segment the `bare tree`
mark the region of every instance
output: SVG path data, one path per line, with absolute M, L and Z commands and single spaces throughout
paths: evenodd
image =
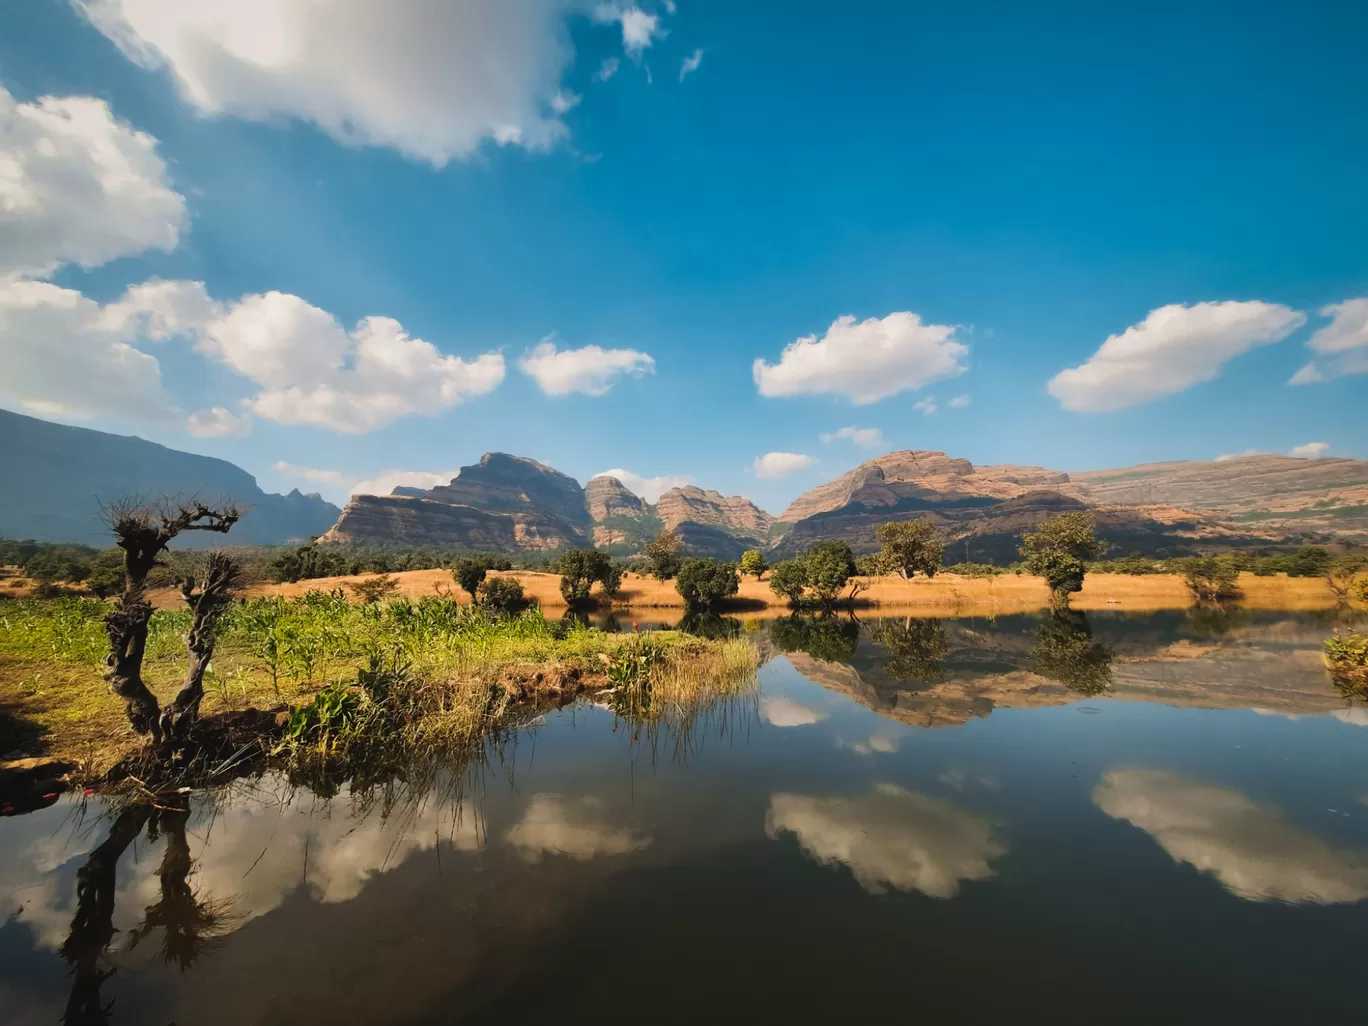
M 124 501 L 104 510 L 120 548 L 124 550 L 125 586 L 104 623 L 111 648 L 104 676 L 114 693 L 125 701 L 127 715 L 136 732 L 150 735 L 158 745 L 164 740 L 167 725 L 179 732 L 188 727 L 197 713 L 205 670 L 212 652 L 213 625 L 241 575 L 233 558 L 219 554 L 207 561 L 203 581 L 181 589 L 195 614 L 190 640 L 193 667 L 170 710 L 166 724 L 156 697 L 142 680 L 142 669 L 152 608 L 147 596 L 147 579 L 172 540 L 187 530 L 227 533 L 243 513 L 230 503 L 214 509 L 196 500 L 168 507 L 137 501 Z

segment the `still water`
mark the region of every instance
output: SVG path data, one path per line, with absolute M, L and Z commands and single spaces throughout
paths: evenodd
M 472 773 L 423 794 L 401 788 L 323 798 L 270 777 L 169 806 L 150 821 L 71 801 L 0 824 L 0 1023 L 234 1024 L 841 1021 L 1362 1023 L 1367 1016 L 1361 973 L 1368 914 L 1368 712 L 1336 695 L 1319 663 L 1319 644 L 1335 624 L 1325 615 L 1230 613 L 738 625 L 767 656 L 756 693 L 693 724 L 688 736 L 635 733 L 605 709 L 584 703 L 550 714 Z

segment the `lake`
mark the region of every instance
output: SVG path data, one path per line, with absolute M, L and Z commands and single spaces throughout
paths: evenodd
M 714 622 L 706 629 L 743 631 L 766 656 L 756 692 L 676 731 L 636 731 L 603 707 L 582 703 L 554 712 L 491 751 L 485 766 L 442 774 L 432 786 L 380 785 L 323 796 L 274 776 L 119 814 L 96 799 L 65 799 L 40 812 L 0 821 L 0 1022 L 141 1024 L 831 1021 L 1360 1023 L 1365 1018 L 1360 980 L 1368 906 L 1368 711 L 1336 695 L 1318 658 L 1335 616 L 1239 610 L 918 620 Z

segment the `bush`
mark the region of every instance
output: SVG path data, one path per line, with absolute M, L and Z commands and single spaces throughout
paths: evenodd
M 485 580 L 488 570 L 486 565 L 483 561 L 470 557 L 463 557 L 458 559 L 453 563 L 450 571 L 455 582 L 475 600 L 480 586 Z
M 366 604 L 374 604 L 390 597 L 398 590 L 399 582 L 396 577 L 385 575 L 377 575 L 348 585 L 351 591 Z
M 328 577 L 348 575 L 353 569 L 350 562 L 339 552 L 327 550 L 315 544 L 309 544 L 285 553 L 269 563 L 267 573 L 274 582 L 294 582 Z M 374 568 L 380 573 L 388 573 L 389 567 Z
M 758 581 L 769 568 L 760 550 L 754 549 L 743 552 L 739 565 L 740 574 L 754 576 Z
M 606 578 L 613 569 L 609 557 L 604 553 L 594 549 L 574 549 L 562 554 L 557 568 L 561 576 L 560 592 L 567 605 L 573 607 L 588 602 L 593 584 Z
M 770 586 L 774 593 L 788 600 L 791 605 L 796 606 L 802 602 L 807 581 L 806 568 L 801 560 L 787 560 L 777 564 L 772 568 L 769 581 Z
M 719 562 L 711 559 L 690 559 L 683 562 L 678 571 L 676 581 L 676 589 L 684 600 L 687 610 L 704 610 L 713 608 L 724 599 L 737 593 L 740 584 L 735 564 Z
M 1094 517 L 1089 513 L 1079 511 L 1058 514 L 1045 520 L 1037 531 L 1024 534 L 1019 550 L 1028 573 L 1044 578 L 1057 602 L 1067 602 L 1068 595 L 1081 590 L 1087 563 L 1100 557 L 1104 545 L 1096 538 Z
M 492 613 L 507 616 L 513 616 L 520 612 L 526 605 L 523 587 L 516 579 L 506 577 L 486 578 L 479 586 L 477 600 L 484 609 Z
M 621 564 L 612 564 L 601 579 L 601 585 L 603 592 L 611 598 L 616 596 L 620 591 L 625 570 Z
M 661 533 L 643 547 L 643 552 L 650 565 L 650 573 L 660 580 L 670 580 L 678 571 L 681 564 L 681 558 L 679 554 L 679 540 L 672 530 Z
M 973 563 L 959 563 L 944 568 L 944 572 L 972 578 L 993 578 L 1008 573 L 1008 569 L 991 564 Z
M 1345 633 L 1336 632 L 1334 636 L 1324 642 L 1323 659 L 1335 685 L 1349 697 L 1364 698 L 1368 693 L 1368 633 L 1351 630 Z
M 906 580 L 920 572 L 932 578 L 941 567 L 943 546 L 935 537 L 935 525 L 929 518 L 923 518 L 913 521 L 889 522 L 877 526 L 876 534 L 882 546 L 878 562 L 885 571 L 897 574 Z
M 1194 599 L 1200 602 L 1218 602 L 1239 597 L 1241 593 L 1238 583 L 1238 569 L 1233 561 L 1225 557 L 1213 557 L 1187 560 L 1184 577 L 1185 582 Z

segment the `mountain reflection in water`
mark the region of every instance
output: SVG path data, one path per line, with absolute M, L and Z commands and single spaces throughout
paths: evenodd
M 709 620 L 697 629 L 745 633 L 766 655 L 757 693 L 650 727 L 585 702 L 547 714 L 471 764 L 313 791 L 271 774 L 212 794 L 172 795 L 152 806 L 70 801 L 0 823 L 0 1018 L 8 1023 L 262 1024 L 628 1021 L 649 1007 L 663 1021 L 828 1021 L 851 1014 L 906 1015 L 914 992 L 919 1016 L 939 1022 L 996 1022 L 1042 1003 L 1061 1021 L 1358 1022 L 1358 940 L 1368 926 L 1368 715 L 1333 691 L 1318 656 L 1333 623 L 1322 617 L 1267 613 L 1112 615 L 1063 613 L 1034 617 L 919 619 L 788 618 L 761 624 Z M 1059 952 L 1106 951 L 1082 966 Z

